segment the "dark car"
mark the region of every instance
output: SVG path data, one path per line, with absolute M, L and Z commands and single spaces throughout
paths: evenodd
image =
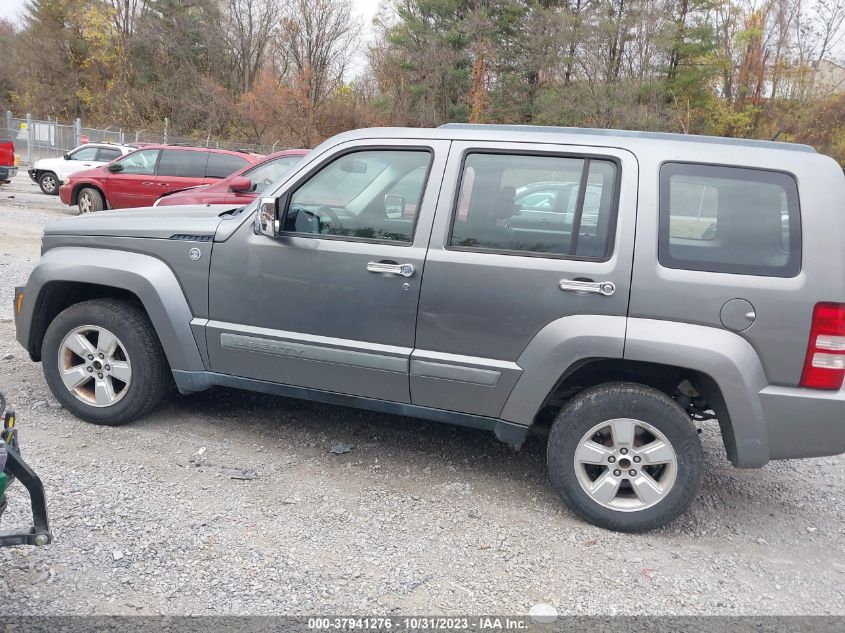
M 248 204 L 264 191 L 266 187 L 276 181 L 303 156 L 309 152 L 304 149 L 291 149 L 274 153 L 261 162 L 254 165 L 248 165 L 224 179 L 210 184 L 200 185 L 166 194 L 158 199 L 153 206 L 167 206 L 197 204 Z
M 72 206 L 78 204 L 81 213 L 103 210 L 150 206 L 162 195 L 189 187 L 217 182 L 242 169 L 263 160 L 263 156 L 243 152 L 215 149 L 153 145 L 144 147 L 104 166 L 75 173 L 68 177 L 59 191 L 62 202 Z

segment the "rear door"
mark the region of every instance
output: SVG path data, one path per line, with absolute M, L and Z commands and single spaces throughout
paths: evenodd
M 246 167 L 250 163 L 246 159 L 235 154 L 219 153 L 211 152 L 208 159 L 204 176 L 204 183 L 209 184 L 217 182 Z
M 159 149 L 147 149 L 133 152 L 120 161 L 122 171 L 109 174 L 106 180 L 106 193 L 109 205 L 113 209 L 151 206 L 157 197 L 156 186 L 156 164 L 160 153 Z
M 203 184 L 209 152 L 184 149 L 163 149 L 158 164 L 156 183 L 157 198 L 165 194 Z
M 520 354 L 539 331 L 555 320 L 574 315 L 626 316 L 632 265 L 638 170 L 634 156 L 621 149 L 517 143 L 453 142 L 432 235 L 421 293 L 415 349 L 410 364 L 412 404 L 497 417 L 522 371 L 518 363 Z M 533 191 L 546 193 L 545 208 L 537 196 L 527 195 Z M 575 196 L 570 206 L 570 189 Z M 552 213 L 558 220 L 549 223 Z

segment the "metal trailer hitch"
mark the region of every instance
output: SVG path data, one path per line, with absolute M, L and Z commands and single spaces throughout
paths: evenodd
M 21 457 L 15 425 L 15 414 L 13 410 L 6 410 L 4 416 L 3 429 L 0 433 L 0 502 L 0 518 L 7 507 L 7 499 L 5 493 L 10 483 L 17 479 L 29 493 L 34 524 L 26 531 L 9 530 L 0 532 L 0 546 L 33 545 L 40 546 L 48 544 L 52 541 L 48 519 L 45 494 L 41 480 Z M 0 393 L 0 411 L 5 410 L 5 400 Z

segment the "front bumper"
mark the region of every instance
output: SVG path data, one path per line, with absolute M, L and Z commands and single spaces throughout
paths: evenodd
M 762 390 L 759 395 L 768 431 L 769 453 L 771 460 L 829 456 L 845 453 L 845 388 L 838 391 L 825 391 L 810 389 L 769 386 Z
M 37 178 L 36 177 L 37 173 L 37 169 L 31 168 L 27 170 L 27 173 L 33 182 L 37 182 Z
M 0 166 L 0 181 L 5 180 L 9 180 L 17 175 L 18 171 L 18 167 L 14 166 Z
M 68 184 L 64 184 L 59 187 L 59 196 L 62 203 L 67 205 L 71 205 L 72 191 L 72 186 Z

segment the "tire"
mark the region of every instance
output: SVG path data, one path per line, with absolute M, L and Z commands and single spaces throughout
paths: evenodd
M 102 211 L 105 207 L 103 198 L 98 190 L 87 187 L 80 191 L 77 198 L 77 202 L 80 214 Z
M 46 171 L 39 174 L 37 181 L 42 192 L 48 195 L 58 195 L 59 191 L 59 182 L 55 173 L 48 171 Z
M 64 407 L 79 418 L 99 425 L 122 425 L 144 415 L 158 405 L 167 392 L 171 379 L 166 358 L 152 325 L 143 310 L 129 302 L 112 299 L 97 299 L 76 304 L 61 312 L 48 326 L 42 346 L 42 362 L 46 380 L 53 394 Z M 110 346 L 110 334 L 114 339 Z
M 568 402 L 552 424 L 547 447 L 547 463 L 552 486 L 570 509 L 586 521 L 606 529 L 625 532 L 640 532 L 662 527 L 677 518 L 690 506 L 699 489 L 703 473 L 703 452 L 698 434 L 684 410 L 672 399 L 660 391 L 637 383 L 609 383 L 586 390 Z

